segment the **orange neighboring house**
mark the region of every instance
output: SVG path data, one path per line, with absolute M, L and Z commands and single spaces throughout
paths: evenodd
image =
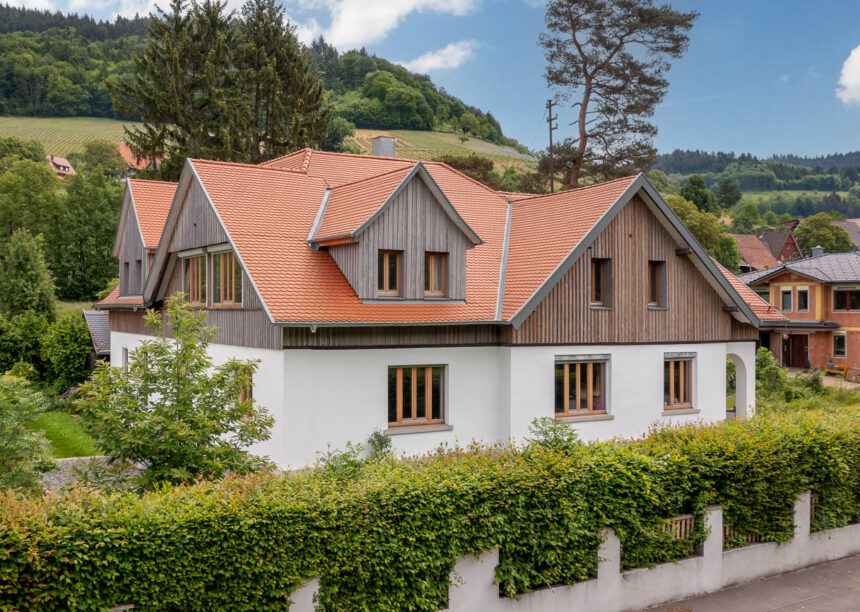
M 785 263 L 777 268 L 743 274 L 739 277 L 756 292 L 791 320 L 782 329 L 762 330 L 762 344 L 769 347 L 782 364 L 791 367 L 824 369 L 829 364 L 839 364 L 850 370 L 860 370 L 860 254 L 854 253 L 824 254 L 801 260 Z
M 115 142 L 118 152 L 125 162 L 127 169 L 127 173 L 130 177 L 136 175 L 138 171 L 149 169 L 158 169 L 163 158 L 158 158 L 154 161 L 149 159 L 139 159 L 125 142 Z
M 58 178 L 63 179 L 68 175 L 74 175 L 76 172 L 68 160 L 65 158 L 53 155 L 48 155 L 47 158 L 49 164 L 52 170 L 57 174 Z
M 734 234 L 732 235 L 736 242 L 740 256 L 740 260 L 739 265 L 742 272 L 750 272 L 779 266 L 780 262 L 774 257 L 769 248 L 758 236 L 750 234 Z

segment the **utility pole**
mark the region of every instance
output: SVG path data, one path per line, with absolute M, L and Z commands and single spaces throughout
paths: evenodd
M 550 193 L 554 193 L 554 171 L 553 148 L 553 142 L 552 138 L 553 132 L 558 127 L 554 123 L 558 117 L 552 115 L 552 107 L 556 104 L 550 99 L 546 102 L 547 114 L 547 118 L 549 129 L 549 147 L 548 151 L 549 155 L 549 167 L 550 189 Z

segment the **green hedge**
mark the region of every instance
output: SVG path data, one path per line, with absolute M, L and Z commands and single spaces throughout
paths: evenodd
M 860 418 L 855 410 L 837 414 L 779 415 L 713 426 L 661 430 L 633 443 L 578 444 L 562 452 L 543 449 L 472 449 L 441 453 L 410 461 L 375 460 L 348 477 L 324 469 L 286 476 L 263 474 L 161 490 L 143 495 L 76 490 L 60 498 L 24 499 L 8 494 L 0 500 L 0 609 L 97 609 L 133 602 L 138 610 L 283 610 L 291 592 L 309 577 L 320 576 L 320 600 L 327 610 L 432 609 L 445 607 L 449 573 L 458 558 L 499 546 L 502 552 L 497 575 L 504 593 L 511 595 L 547 585 L 575 582 L 595 575 L 601 527 L 611 525 L 621 539 L 625 566 L 678 558 L 686 549 L 660 529 L 665 519 L 685 512 L 701 517 L 704 507 L 719 502 L 741 533 L 757 533 L 770 542 L 791 538 L 791 508 L 797 492 L 810 489 L 828 499 L 819 513 L 830 527 L 860 520 Z

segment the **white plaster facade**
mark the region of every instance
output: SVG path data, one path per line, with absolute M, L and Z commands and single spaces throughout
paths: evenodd
M 520 441 L 528 435 L 529 424 L 536 418 L 554 415 L 554 364 L 558 356 L 608 355 L 606 394 L 608 415 L 599 415 L 571 423 L 583 440 L 639 436 L 654 424 L 725 420 L 726 355 L 731 355 L 738 366 L 738 413 L 754 408 L 754 342 L 729 343 L 562 346 L 512 346 L 331 350 L 271 350 L 214 344 L 209 347 L 213 361 L 218 364 L 231 358 L 260 360 L 252 391 L 255 399 L 271 411 L 275 421 L 271 439 L 254 449 L 285 468 L 311 465 L 319 452 L 344 447 L 349 442 L 363 443 L 374 429 L 387 430 L 387 374 L 389 366 L 445 365 L 445 420 L 450 429 L 441 431 L 426 426 L 417 433 L 391 435 L 395 449 L 411 455 L 430 451 L 442 444 L 466 444 L 474 440 L 485 442 Z M 663 412 L 663 365 L 665 353 L 693 353 L 693 411 Z M 132 351 L 139 341 L 149 336 L 111 332 L 112 365 L 122 366 L 123 347 Z

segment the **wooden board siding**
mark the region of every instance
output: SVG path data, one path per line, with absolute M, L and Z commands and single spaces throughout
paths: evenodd
M 322 327 L 313 332 L 307 327 L 285 327 L 283 335 L 283 348 L 305 348 L 332 349 L 398 347 L 458 346 L 497 345 L 501 344 L 501 327 L 496 325 L 460 325 L 454 326 L 370 327 Z
M 424 251 L 448 253 L 446 280 L 446 297 L 465 300 L 466 248 L 470 245 L 467 238 L 445 213 L 430 190 L 419 176 L 415 176 L 380 215 L 359 237 L 359 245 L 348 245 L 331 248 L 330 252 L 361 299 L 375 299 L 377 286 L 377 254 L 379 250 L 395 250 L 403 252 L 401 263 L 401 298 L 419 300 L 424 298 Z
M 127 189 L 123 205 L 128 207 L 127 219 L 121 241 L 119 256 L 119 277 L 120 295 L 140 295 L 142 291 L 146 268 L 147 252 L 142 240 L 137 218 Z M 128 268 L 129 273 L 126 273 L 126 263 Z
M 675 254 L 676 243 L 668 232 L 640 198 L 636 197 L 614 218 L 586 252 L 562 278 L 520 328 L 512 331 L 511 340 L 512 344 L 642 343 L 727 341 L 733 339 L 732 316 L 723 310 L 723 301 L 702 275 L 687 258 Z M 610 258 L 612 269 L 612 307 L 608 309 L 590 308 L 590 271 L 592 258 Z M 663 310 L 648 309 L 647 274 L 649 260 L 667 261 L 667 308 Z
M 219 327 L 214 343 L 220 344 L 273 349 L 280 349 L 282 345 L 282 329 L 270 324 L 266 313 L 260 309 L 207 309 L 207 325 Z M 109 320 L 111 331 L 149 335 L 154 335 L 154 330 L 145 326 L 144 321 L 145 311 L 140 309 L 136 312 L 115 310 L 110 313 Z
M 731 320 L 731 340 L 736 341 L 741 341 L 750 340 L 755 341 L 759 340 L 759 330 L 751 325 L 741 322 L 732 317 Z
M 227 242 L 227 236 L 199 183 L 195 179 L 190 185 L 185 194 L 181 212 L 172 236 L 169 251 L 174 252 Z

